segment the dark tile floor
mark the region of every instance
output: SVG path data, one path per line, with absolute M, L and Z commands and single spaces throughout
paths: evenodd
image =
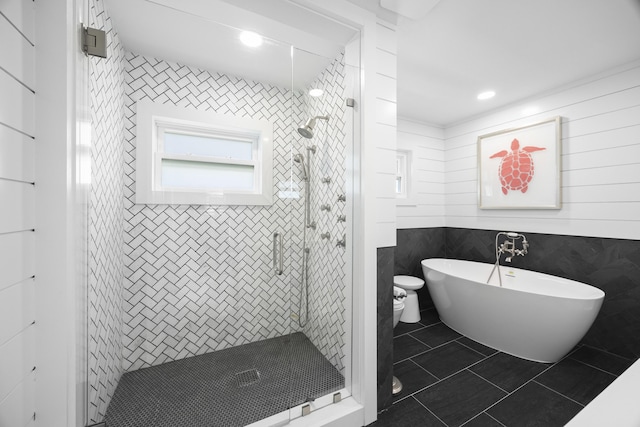
M 403 384 L 403 391 L 395 397 L 392 407 L 379 414 L 376 422 L 370 425 L 374 427 L 483 426 L 541 426 L 546 427 L 563 426 L 634 361 L 585 346 L 579 346 L 556 364 L 547 364 L 528 361 L 497 351 L 466 338 L 441 323 L 434 308 L 421 311 L 422 321 L 416 324 L 399 323 L 394 332 L 394 374 Z

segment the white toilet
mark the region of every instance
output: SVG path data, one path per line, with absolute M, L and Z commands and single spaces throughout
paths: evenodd
M 394 276 L 394 286 L 404 289 L 407 294 L 407 296 L 404 302 L 404 308 L 399 321 L 406 323 L 416 323 L 420 321 L 420 313 L 417 290 L 423 287 L 425 281 L 416 277 L 403 275 Z
M 395 286 L 393 288 L 393 297 L 394 295 L 393 304 L 393 327 L 395 327 L 400 320 L 402 314 L 405 306 L 404 301 L 407 295 L 405 290 Z

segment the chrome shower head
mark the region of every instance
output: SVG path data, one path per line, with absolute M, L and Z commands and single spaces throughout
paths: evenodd
M 329 116 L 327 115 L 323 116 L 318 116 L 308 119 L 303 127 L 299 127 L 297 130 L 300 135 L 308 139 L 312 138 L 314 135 L 313 130 L 316 124 L 317 119 L 327 120 L 328 122 Z
M 311 139 L 313 136 L 313 125 L 308 122 L 306 123 L 304 127 L 299 127 L 297 130 L 300 135 L 306 138 Z

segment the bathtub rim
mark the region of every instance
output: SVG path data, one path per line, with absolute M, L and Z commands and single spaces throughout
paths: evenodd
M 486 266 L 491 269 L 494 264 L 490 263 L 451 258 L 434 257 L 421 260 L 421 266 L 440 273 L 454 277 L 475 282 L 479 285 L 491 286 L 509 291 L 545 296 L 555 298 L 571 300 L 592 301 L 603 300 L 606 294 L 602 289 L 586 283 L 575 280 L 553 275 L 547 273 L 515 267 L 501 265 L 502 272 L 506 267 L 509 271 L 545 277 L 571 287 L 580 288 L 582 292 L 588 291 L 594 293 L 591 295 L 573 295 L 537 292 L 532 289 L 526 289 L 504 286 L 506 281 L 508 285 L 509 276 L 503 277 L 503 286 L 485 283 L 481 281 L 443 271 L 440 269 L 425 264 L 429 261 L 438 262 L 450 262 L 467 263 L 479 266 Z M 504 271 L 501 275 L 505 276 Z

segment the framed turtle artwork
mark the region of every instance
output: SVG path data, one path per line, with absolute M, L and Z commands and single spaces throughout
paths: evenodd
M 478 205 L 480 209 L 561 209 L 561 116 L 517 128 L 509 129 L 478 136 Z

